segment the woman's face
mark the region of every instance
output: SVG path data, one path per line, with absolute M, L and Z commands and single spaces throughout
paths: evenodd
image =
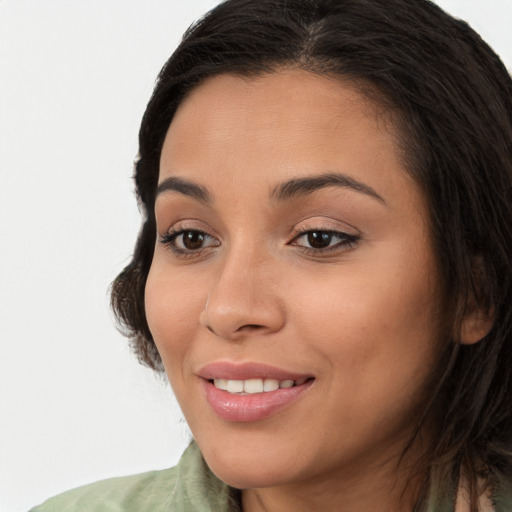
M 437 314 L 439 295 L 437 270 L 429 234 L 427 213 L 421 192 L 405 171 L 388 114 L 371 103 L 351 85 L 293 69 L 249 79 L 226 75 L 210 78 L 192 91 L 181 104 L 166 135 L 160 163 L 159 189 L 156 201 L 157 241 L 146 288 L 147 319 L 173 389 L 192 432 L 212 470 L 224 481 L 239 488 L 264 487 L 358 475 L 397 460 L 422 406 L 439 345 Z

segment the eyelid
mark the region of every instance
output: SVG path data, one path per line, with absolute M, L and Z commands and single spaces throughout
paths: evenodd
M 213 240 L 218 240 L 216 237 L 205 231 L 200 229 L 194 228 L 188 228 L 171 228 L 165 233 L 161 237 L 161 239 L 166 238 L 171 238 L 175 239 L 181 235 L 187 233 L 191 232 L 195 232 L 205 236 Z
M 349 233 L 342 231 L 338 230 L 316 229 L 308 229 L 303 231 L 299 231 L 293 238 L 290 243 L 291 243 L 307 234 L 312 233 L 322 233 L 327 234 L 348 240 L 358 241 L 361 238 L 357 235 L 353 235 Z
M 169 212 L 166 216 L 162 215 L 162 219 L 156 218 L 158 227 L 158 224 L 164 228 L 164 232 L 168 232 L 170 230 L 177 230 L 186 229 L 202 231 L 213 231 L 211 227 L 205 221 L 198 217 L 189 216 L 189 214 Z
M 173 234 L 178 232 L 187 231 L 196 231 L 204 233 L 213 238 L 220 240 L 220 236 L 217 234 L 216 230 L 212 228 L 210 224 L 198 218 L 188 217 L 184 218 L 179 218 L 167 224 L 167 228 L 162 231 L 158 230 L 159 233 L 161 233 L 160 237 L 164 236 L 169 233 Z
M 304 233 L 315 231 L 319 231 L 337 233 L 355 237 L 361 237 L 361 233 L 358 229 L 351 225 L 333 218 L 321 216 L 316 216 L 305 219 L 293 226 L 290 236 L 292 238 Z
M 323 217 L 311 217 L 294 226 L 288 244 L 297 248 L 307 255 L 318 257 L 325 257 L 339 254 L 355 247 L 361 239 L 361 232 L 354 227 L 345 223 L 341 225 L 340 221 Z M 335 238 L 339 240 L 331 246 L 329 240 L 329 245 L 325 247 L 310 247 L 298 243 L 298 240 L 313 232 L 319 233 L 328 234 Z

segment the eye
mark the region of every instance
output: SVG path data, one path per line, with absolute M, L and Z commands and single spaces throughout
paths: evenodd
M 316 253 L 347 249 L 353 247 L 358 241 L 360 237 L 346 233 L 329 230 L 308 230 L 300 233 L 292 240 L 291 245 L 298 246 L 309 252 L 313 252 Z
M 210 235 L 200 230 L 188 229 L 182 229 L 178 230 L 172 230 L 163 236 L 160 241 L 162 244 L 168 246 L 174 254 L 183 255 L 190 255 L 198 253 L 207 248 L 220 246 L 220 242 Z

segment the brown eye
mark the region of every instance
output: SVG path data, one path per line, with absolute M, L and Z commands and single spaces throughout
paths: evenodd
M 307 239 L 308 243 L 312 248 L 317 249 L 322 249 L 328 247 L 331 243 L 333 236 L 333 234 L 329 232 L 313 231 L 307 233 Z
M 205 234 L 199 231 L 185 231 L 182 235 L 182 243 L 185 249 L 190 250 L 198 250 L 203 246 L 205 238 Z
M 309 230 L 303 232 L 294 238 L 290 245 L 301 247 L 305 252 L 313 253 L 319 256 L 331 252 L 340 252 L 355 246 L 359 240 L 359 236 L 337 231 L 323 230 Z
M 162 244 L 170 248 L 172 252 L 179 256 L 193 255 L 202 253 L 203 250 L 219 246 L 220 242 L 212 236 L 200 230 L 188 229 L 185 229 L 165 234 L 160 240 Z

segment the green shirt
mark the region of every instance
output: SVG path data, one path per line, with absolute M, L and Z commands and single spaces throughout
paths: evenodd
M 240 512 L 240 492 L 231 488 L 217 478 L 207 466 L 196 443 L 192 442 L 182 456 L 177 466 L 170 469 L 150 472 L 132 476 L 108 479 L 69 491 L 50 499 L 43 504 L 32 509 L 31 512 L 196 512 Z

